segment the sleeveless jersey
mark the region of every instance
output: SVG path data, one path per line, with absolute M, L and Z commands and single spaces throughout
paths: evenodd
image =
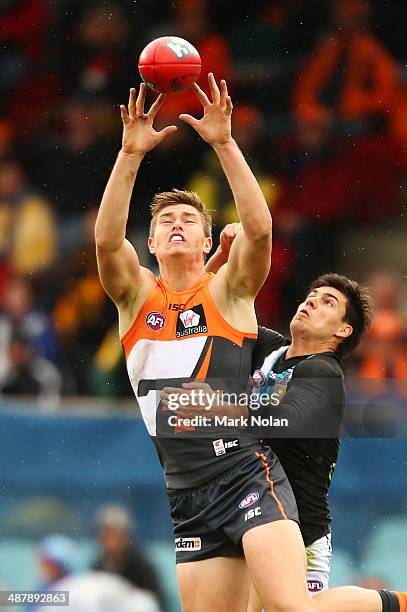
M 175 291 L 162 279 L 158 276 L 156 286 L 146 300 L 131 327 L 121 340 L 125 352 L 128 374 L 147 429 L 155 444 L 164 470 L 167 486 L 172 489 L 192 488 L 208 482 L 238 462 L 258 444 L 257 440 L 243 429 L 219 428 L 215 431 L 209 425 L 177 426 L 174 413 L 161 403 L 160 390 L 168 386 L 180 388 L 183 382 L 206 381 L 212 388 L 221 389 L 225 392 L 237 394 L 246 392 L 251 369 L 252 353 L 258 335 L 239 331 L 226 322 L 216 307 L 209 291 L 208 283 L 214 275 L 206 272 L 194 286 L 184 291 Z M 212 414 L 208 411 L 209 420 Z

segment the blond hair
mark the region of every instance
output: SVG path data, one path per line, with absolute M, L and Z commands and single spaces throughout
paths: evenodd
M 200 214 L 202 221 L 205 237 L 210 237 L 212 229 L 212 218 L 198 194 L 190 191 L 175 189 L 175 188 L 170 191 L 158 193 L 154 195 L 150 208 L 152 219 L 150 225 L 149 236 L 153 236 L 155 230 L 157 219 L 157 215 L 165 208 L 172 205 L 185 204 L 191 206 L 197 210 Z

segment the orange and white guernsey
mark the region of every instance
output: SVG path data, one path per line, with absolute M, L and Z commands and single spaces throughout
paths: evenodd
M 146 300 L 131 327 L 122 339 L 129 377 L 148 431 L 155 444 L 165 472 L 167 486 L 174 489 L 194 487 L 209 481 L 242 459 L 245 453 L 252 453 L 257 443 L 256 439 L 240 429 L 233 432 L 229 426 L 215 433 L 208 425 L 188 428 L 177 426 L 175 414 L 160 403 L 160 390 L 166 386 L 180 387 L 183 382 L 206 381 L 217 389 L 238 394 L 246 391 L 251 369 L 252 354 L 257 335 L 239 331 L 226 322 L 215 305 L 207 285 L 214 275 L 206 272 L 195 285 L 184 291 L 175 291 L 162 279 L 158 276 L 156 286 Z

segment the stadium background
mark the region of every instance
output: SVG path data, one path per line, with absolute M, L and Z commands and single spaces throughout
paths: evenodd
M 322 272 L 337 270 L 371 285 L 377 304 L 373 329 L 356 354 L 344 366 L 353 381 L 349 401 L 375 401 L 384 413 L 398 411 L 397 427 L 380 428 L 380 438 L 345 440 L 330 495 L 334 511 L 334 558 L 332 584 L 381 584 L 405 590 L 407 579 L 407 445 L 405 434 L 407 344 L 406 243 L 407 109 L 407 9 L 404 1 L 325 0 L 321 1 L 292 0 L 248 1 L 242 9 L 232 2 L 164 1 L 2 0 L 0 16 L 0 367 L 1 409 L 0 582 L 7 588 L 32 588 L 40 582 L 35 548 L 47 533 L 64 533 L 78 541 L 81 552 L 78 570 L 90 565 L 96 552 L 94 514 L 101 505 L 114 501 L 127 507 L 137 520 L 136 537 L 159 571 L 168 596 L 168 610 L 177 610 L 170 524 L 160 468 L 131 397 L 117 335 L 116 314 L 98 283 L 93 242 L 93 227 L 98 204 L 120 143 L 121 129 L 117 104 L 127 101 L 129 86 L 138 84 L 137 57 L 144 45 L 157 35 L 178 34 L 190 40 L 202 53 L 203 71 L 228 80 L 234 104 L 233 132 L 261 184 L 274 217 L 273 269 L 256 303 L 259 322 L 283 331 L 310 280 Z M 133 199 L 128 229 L 145 265 L 156 266 L 146 251 L 149 201 L 155 192 L 176 187 L 196 189 L 214 212 L 215 237 L 224 224 L 235 219 L 229 190 L 213 154 L 186 125 L 148 156 L 142 167 Z M 191 94 L 170 96 L 157 124 L 174 123 L 179 112 L 200 112 Z

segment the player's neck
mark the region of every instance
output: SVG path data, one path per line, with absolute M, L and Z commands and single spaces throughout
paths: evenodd
M 170 287 L 176 291 L 183 291 L 195 285 L 205 272 L 204 264 L 203 261 L 195 262 L 190 262 L 180 266 L 179 258 L 177 261 L 171 260 L 164 262 L 160 262 L 160 277 L 171 286 Z
M 316 341 L 314 339 L 301 336 L 292 338 L 292 343 L 287 351 L 286 356 L 287 360 L 289 358 L 306 355 L 317 354 L 327 352 L 334 352 L 335 350 L 334 344 L 332 340 L 322 341 Z

